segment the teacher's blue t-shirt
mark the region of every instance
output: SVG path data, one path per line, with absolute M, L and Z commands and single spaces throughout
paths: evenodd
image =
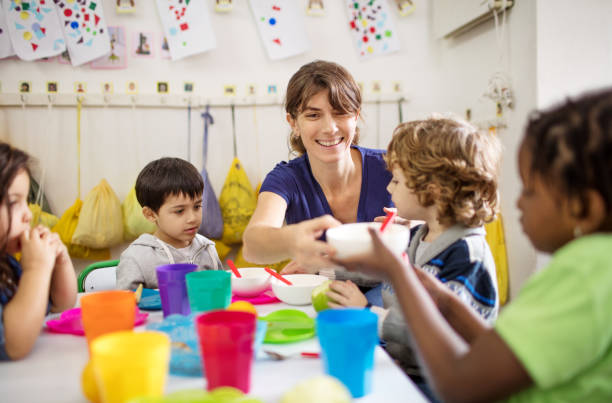
M 287 224 L 293 224 L 327 214 L 333 215 L 326 198 L 319 184 L 313 176 L 307 154 L 305 154 L 288 162 L 280 162 L 266 177 L 262 184 L 260 192 L 271 192 L 279 195 L 288 203 L 285 218 Z M 360 151 L 362 159 L 362 181 L 357 214 L 357 222 L 366 222 L 373 221 L 375 217 L 384 215 L 383 207 L 392 207 L 391 197 L 386 188 L 392 177 L 391 173 L 387 170 L 383 157 L 385 151 L 351 146 Z

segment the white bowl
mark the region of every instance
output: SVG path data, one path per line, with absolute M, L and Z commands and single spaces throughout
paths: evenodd
M 265 271 L 263 267 L 251 267 L 247 268 L 237 268 L 242 277 L 238 278 L 230 270 L 231 276 L 231 287 L 234 294 L 245 297 L 251 297 L 259 295 L 269 287 L 270 283 L 271 275 Z
M 331 228 L 326 231 L 326 239 L 328 243 L 336 249 L 336 258 L 343 259 L 357 255 L 372 252 L 372 241 L 371 236 L 368 231 L 369 226 L 379 229 L 382 223 L 376 222 L 363 222 L 359 223 L 344 224 L 340 226 Z M 389 224 L 386 228 L 382 235 L 383 242 L 396 254 L 400 254 L 406 250 L 410 236 L 410 232 L 408 227 L 400 224 Z
M 277 298 L 286 303 L 292 305 L 306 305 L 311 304 L 311 295 L 313 290 L 322 283 L 328 280 L 326 276 L 311 274 L 290 274 L 288 275 L 283 275 L 283 277 L 290 281 L 294 285 L 288 285 L 281 281 L 275 278 L 271 278 L 272 289 Z

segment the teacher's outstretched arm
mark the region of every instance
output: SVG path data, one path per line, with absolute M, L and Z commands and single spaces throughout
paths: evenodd
M 326 229 L 342 224 L 330 215 L 323 216 L 291 225 L 284 225 L 284 220 L 287 204 L 281 196 L 271 192 L 262 192 L 259 196 L 256 209 L 243 235 L 243 256 L 248 261 L 259 264 L 273 263 L 291 258 L 304 268 L 313 269 L 331 266 L 328 256 L 334 252 L 333 248 L 325 242 L 318 240 Z

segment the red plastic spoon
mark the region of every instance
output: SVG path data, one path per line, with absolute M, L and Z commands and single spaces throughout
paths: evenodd
M 395 211 L 388 211 L 385 219 L 383 223 L 380 228 L 380 234 L 381 232 L 382 234 L 390 222 L 391 223 L 397 214 L 397 212 Z
M 231 259 L 227 259 L 227 262 L 235 276 L 238 278 L 240 278 L 242 277 L 235 265 L 233 261 Z
M 293 285 L 291 282 L 275 271 L 267 267 L 264 270 L 274 277 L 287 284 L 288 285 Z

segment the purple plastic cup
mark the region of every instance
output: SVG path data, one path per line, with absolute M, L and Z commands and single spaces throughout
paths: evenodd
M 195 264 L 177 263 L 159 266 L 156 269 L 159 291 L 162 304 L 163 316 L 166 317 L 172 314 L 190 315 L 191 311 L 185 281 L 185 274 L 196 270 L 198 266 Z

